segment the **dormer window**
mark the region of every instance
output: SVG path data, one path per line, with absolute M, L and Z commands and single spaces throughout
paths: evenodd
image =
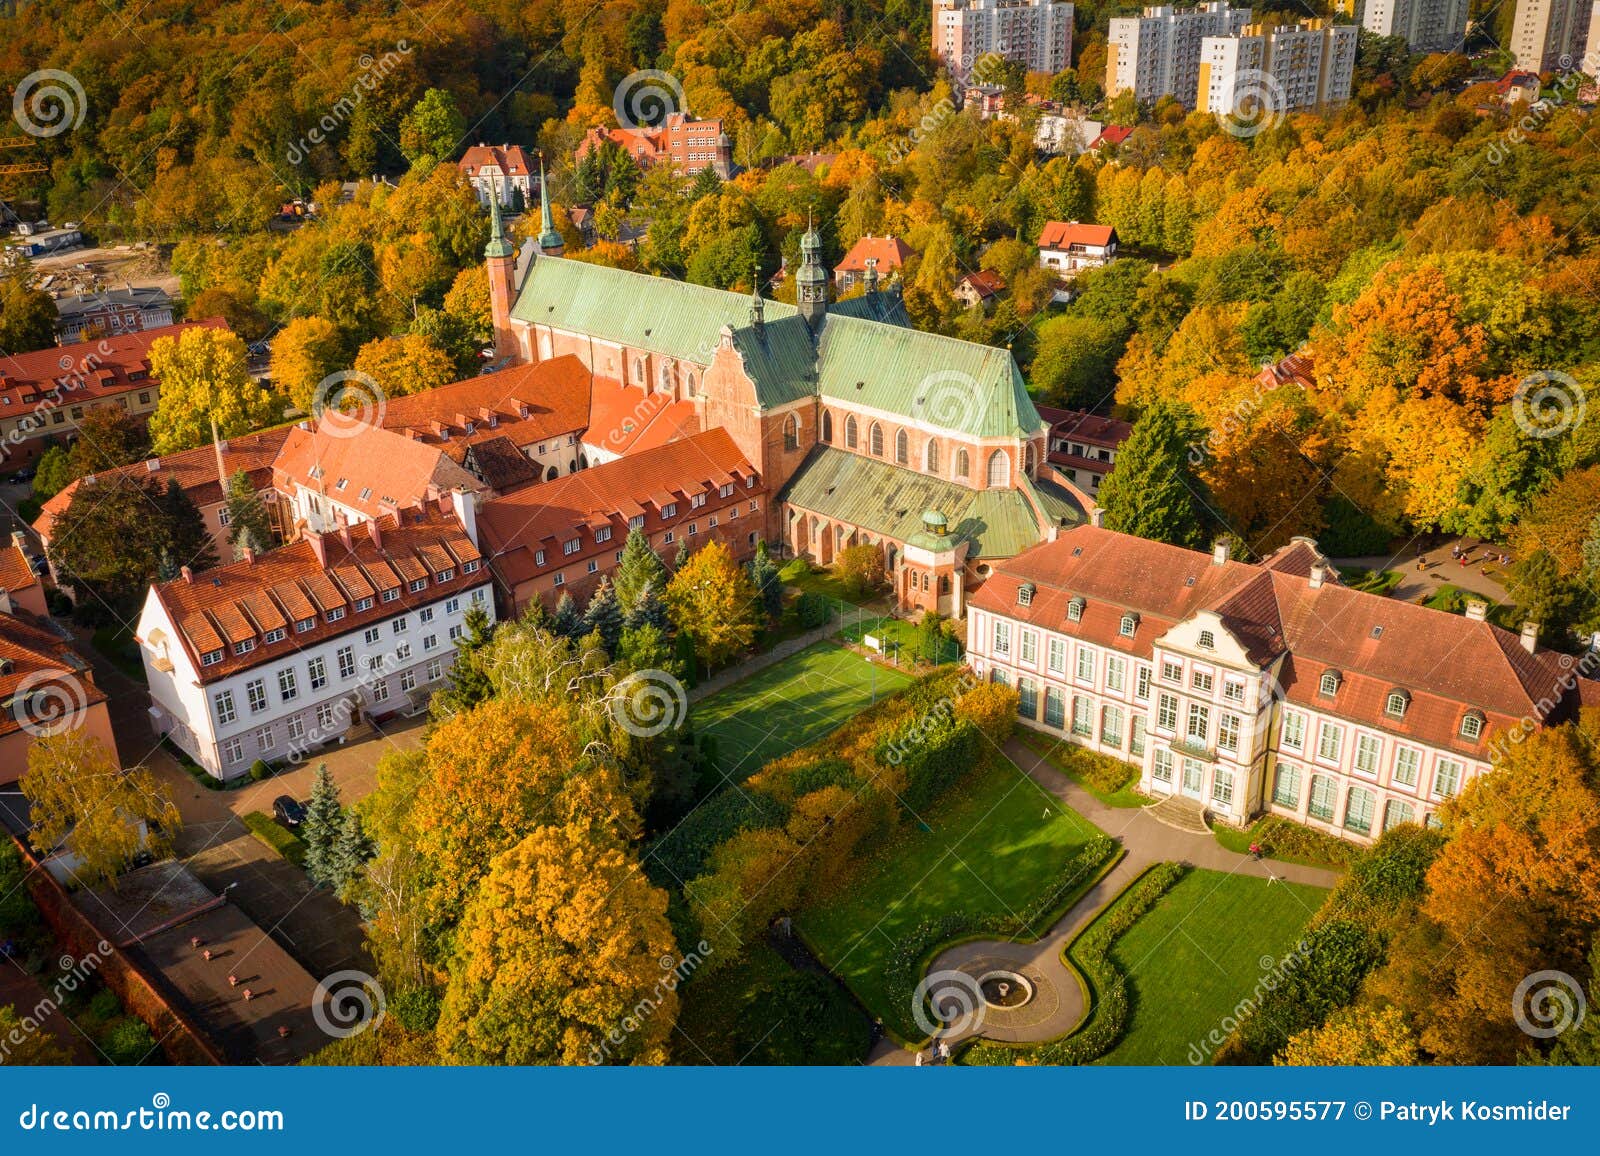
M 1331 698 L 1336 695 L 1341 681 L 1341 675 L 1336 671 L 1329 670 L 1323 673 L 1320 679 L 1319 690 L 1322 696 Z
M 252 639 L 246 639 L 238 641 L 234 645 L 234 653 L 241 656 L 251 652 L 255 647 L 255 641 Z
M 220 663 L 224 657 L 224 652 L 220 649 L 205 652 L 201 657 L 201 666 L 211 666 Z
M 1131 614 L 1124 614 L 1121 618 L 1119 628 L 1119 634 L 1124 637 L 1133 637 L 1136 630 L 1138 619 L 1137 615 Z
M 1482 736 L 1484 727 L 1484 716 L 1477 711 L 1473 710 L 1464 715 L 1459 726 L 1459 733 L 1461 737 L 1469 740 L 1476 741 Z
M 1410 696 L 1406 691 L 1397 689 L 1391 691 L 1386 697 L 1385 714 L 1392 718 L 1399 719 L 1404 717 L 1409 706 Z
M 1068 621 L 1077 622 L 1081 621 L 1085 607 L 1085 601 L 1080 597 L 1074 597 L 1068 602 L 1067 613 Z
M 1203 630 L 1199 632 L 1197 645 L 1200 649 L 1209 650 L 1215 650 L 1215 639 L 1214 632 L 1207 630 Z
M 1024 606 L 1030 606 L 1035 592 L 1035 586 L 1031 583 L 1024 583 L 1018 590 L 1017 600 L 1019 605 Z
M 315 618 L 307 618 L 296 621 L 295 626 L 296 632 L 303 633 L 311 631 L 315 625 Z

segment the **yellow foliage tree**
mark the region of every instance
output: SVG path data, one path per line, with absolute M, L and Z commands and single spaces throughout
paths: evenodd
M 759 618 L 759 596 L 747 573 L 719 541 L 713 541 L 690 556 L 669 582 L 664 597 L 673 626 L 693 642 L 695 655 L 712 668 L 746 649 L 753 642 Z
M 221 437 L 239 436 L 272 422 L 281 413 L 281 402 L 255 383 L 248 372 L 246 346 L 238 336 L 224 329 L 196 327 L 175 336 L 160 337 L 150 345 L 151 376 L 160 382 L 160 398 L 149 423 L 153 449 L 159 454 L 195 447 L 209 440 L 213 420 Z
M 1411 1066 L 1420 1062 L 1418 1043 L 1400 1008 L 1391 1006 L 1382 1009 L 1348 1008 L 1334 1014 L 1323 1026 L 1294 1035 L 1274 1062 L 1282 1066 Z
M 332 323 L 319 317 L 295 317 L 286 324 L 272 343 L 271 373 L 275 384 L 297 409 L 310 414 L 316 399 L 317 386 L 340 367 L 346 353 L 341 335 Z
M 418 333 L 376 339 L 362 346 L 355 360 L 355 371 L 368 375 L 376 381 L 386 396 L 403 396 L 436 388 L 455 381 L 455 371 L 449 355 L 428 336 Z

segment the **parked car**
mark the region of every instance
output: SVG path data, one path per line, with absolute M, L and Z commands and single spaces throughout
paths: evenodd
M 27 466 L 15 472 L 9 476 L 8 481 L 17 484 L 29 482 L 33 480 L 36 474 L 36 469 L 32 466 Z
M 286 828 L 293 829 L 301 825 L 306 816 L 306 808 L 291 796 L 284 795 L 276 798 L 273 803 L 273 813 L 276 820 Z

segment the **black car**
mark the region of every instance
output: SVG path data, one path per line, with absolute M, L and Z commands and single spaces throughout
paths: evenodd
M 275 819 L 284 827 L 292 829 L 298 827 L 304 820 L 306 816 L 306 809 L 301 803 L 289 796 L 285 795 L 276 798 L 273 803 L 273 811 Z
M 34 467 L 30 466 L 19 470 L 10 475 L 8 480 L 12 483 L 20 484 L 32 481 L 36 475 L 36 471 Z

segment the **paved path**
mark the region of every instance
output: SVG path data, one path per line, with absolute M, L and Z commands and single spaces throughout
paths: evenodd
M 1145 808 L 1115 808 L 1104 804 L 1053 766 L 1048 760 L 1013 737 L 1004 748 L 1007 757 L 1037 783 L 1121 844 L 1125 853 L 1115 868 L 1092 888 L 1037 942 L 1023 944 L 1000 941 L 977 941 L 952 947 L 935 958 L 929 971 L 958 970 L 975 978 L 990 970 L 1013 970 L 1033 984 L 1036 995 L 1023 1007 L 1009 1011 L 986 1010 L 981 1032 L 964 1032 L 949 1039 L 952 1045 L 974 1034 L 1007 1042 L 1036 1042 L 1062 1037 L 1080 1022 L 1086 1011 L 1079 981 L 1062 960 L 1063 948 L 1114 898 L 1144 871 L 1158 862 L 1173 861 L 1200 868 L 1281 879 L 1328 888 L 1339 879 L 1334 871 L 1269 861 L 1258 861 L 1225 848 L 1211 834 L 1179 830 L 1156 818 Z M 880 1065 L 910 1065 L 915 1055 L 885 1037 L 874 1046 L 867 1062 Z
M 1399 569 L 1403 576 L 1400 582 L 1387 596 L 1398 600 L 1416 601 L 1433 593 L 1443 585 L 1454 585 L 1502 603 L 1510 601 L 1504 585 L 1506 567 L 1495 561 L 1486 561 L 1485 556 L 1492 551 L 1498 556 L 1502 547 L 1475 545 L 1467 556 L 1472 562 L 1466 566 L 1451 559 L 1451 547 L 1469 542 L 1478 543 L 1479 539 L 1449 538 L 1427 547 L 1413 540 L 1395 555 L 1332 559 L 1340 567 L 1376 570 Z M 1418 558 L 1426 556 L 1429 565 L 1424 572 L 1417 569 Z

